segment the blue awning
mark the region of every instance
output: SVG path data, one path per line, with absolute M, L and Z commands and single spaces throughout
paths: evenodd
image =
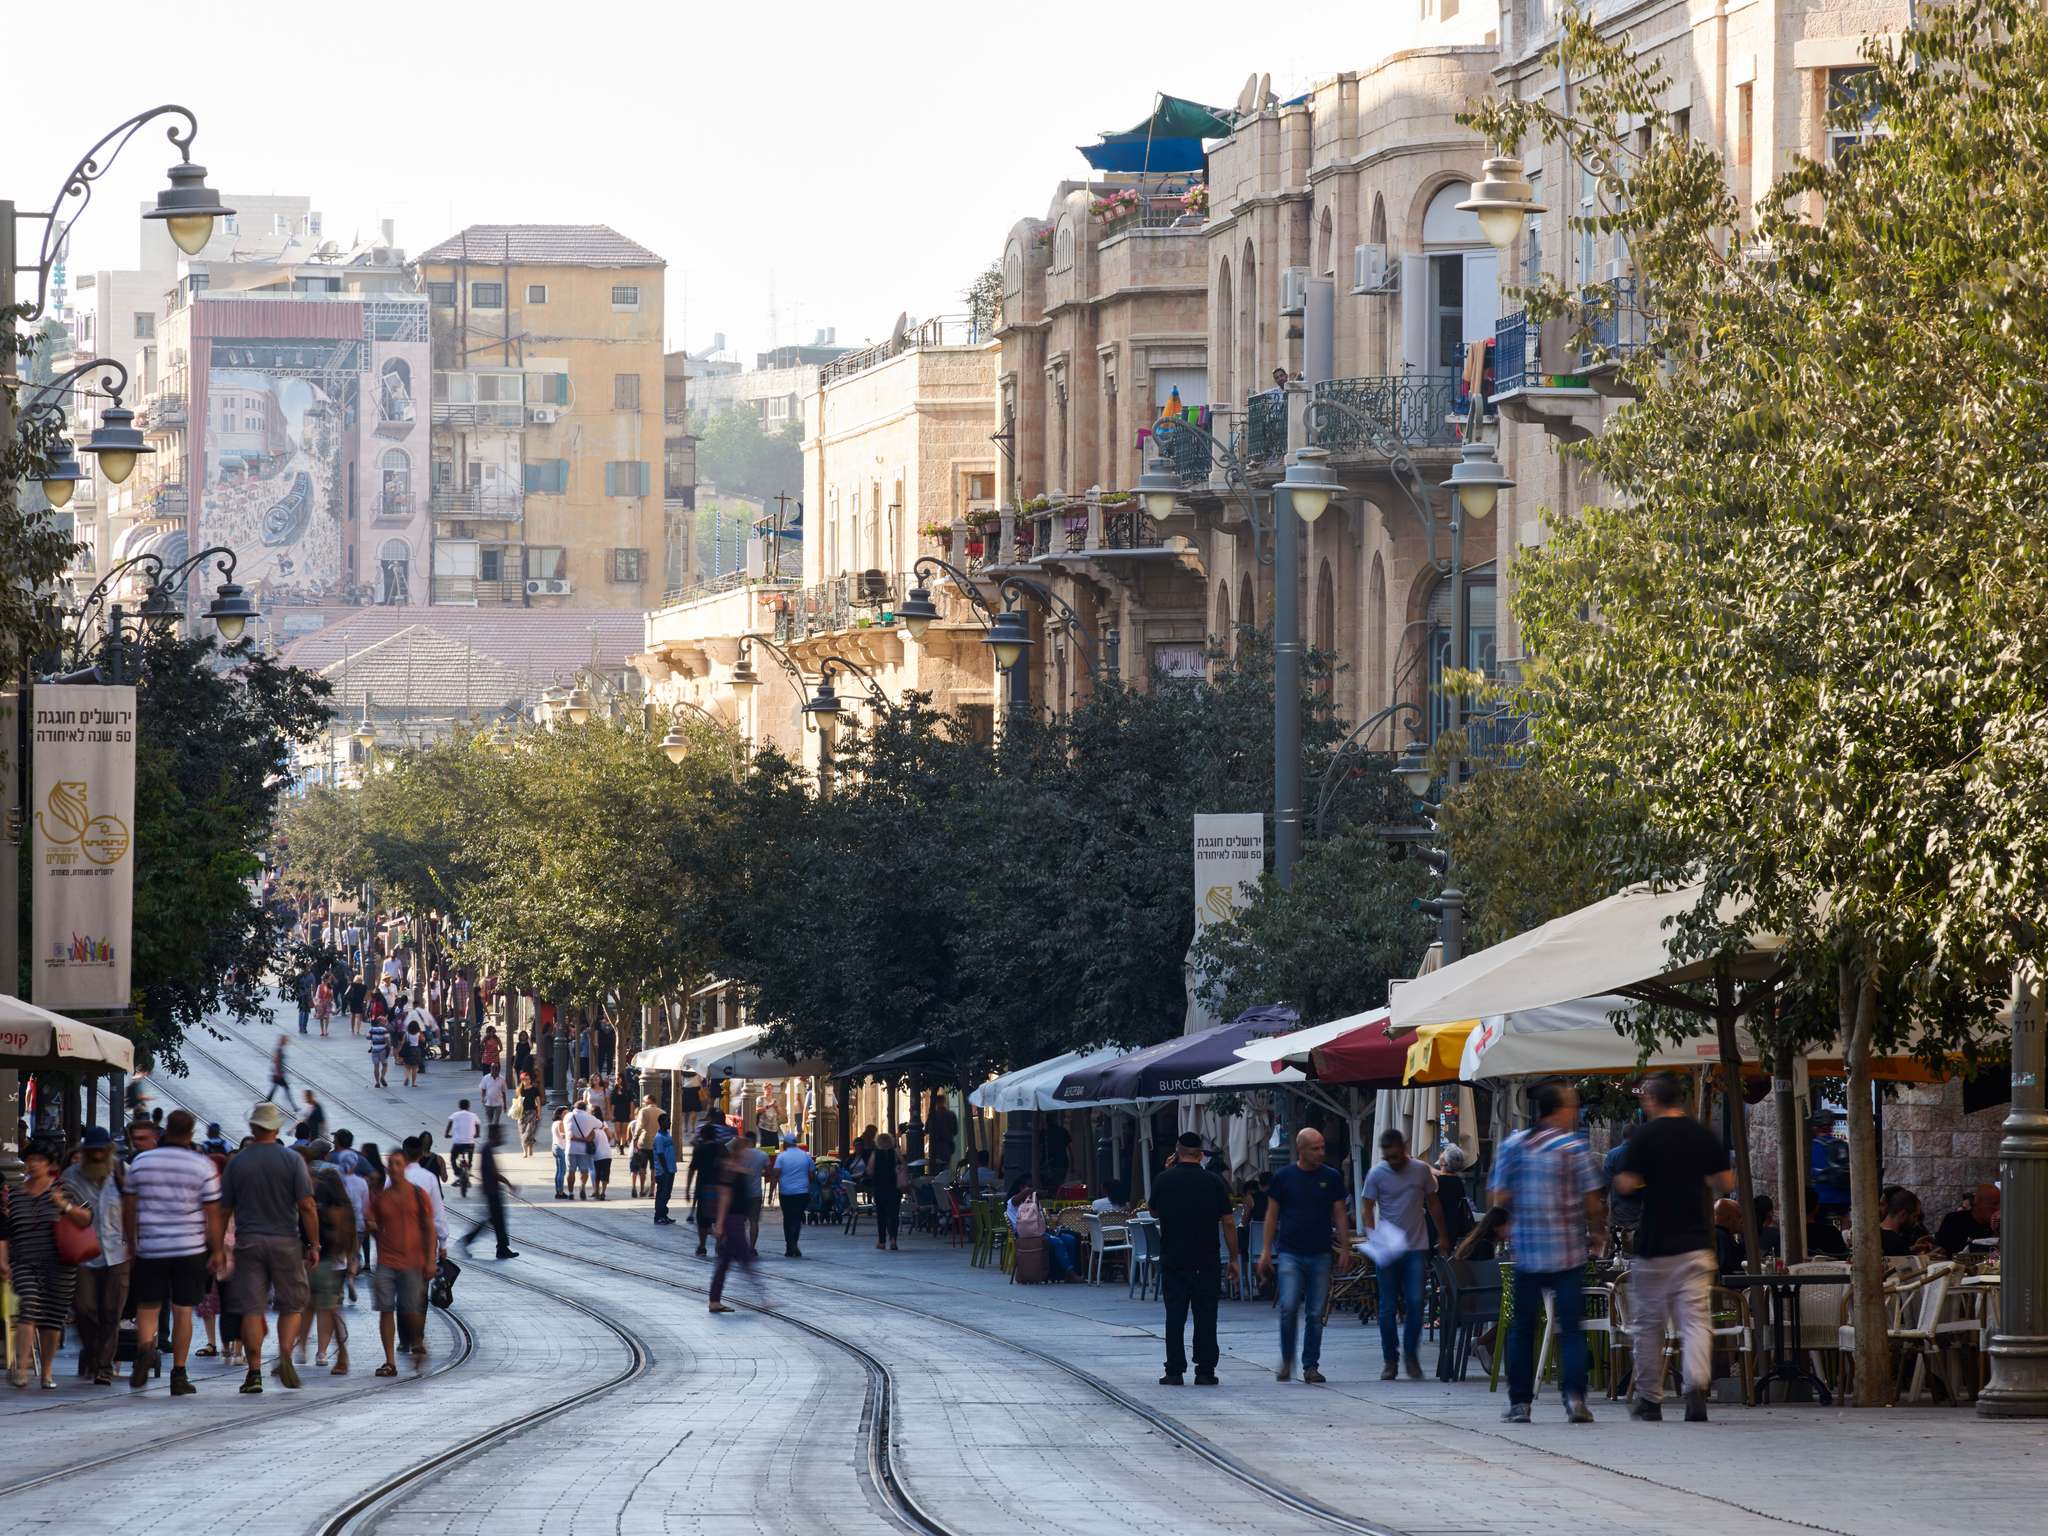
M 1201 171 L 1205 164 L 1203 141 L 1197 138 L 1152 139 L 1149 143 L 1143 134 L 1107 137 L 1097 145 L 1078 146 L 1079 151 L 1094 169 L 1106 172 L 1145 172 L 1164 173 Z

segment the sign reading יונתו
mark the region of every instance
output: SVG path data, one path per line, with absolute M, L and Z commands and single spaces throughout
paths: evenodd
M 31 826 L 32 1002 L 55 1011 L 126 1009 L 130 1003 L 133 899 L 136 695 L 132 686 L 36 685 L 29 699 L 31 789 L 27 809 Z

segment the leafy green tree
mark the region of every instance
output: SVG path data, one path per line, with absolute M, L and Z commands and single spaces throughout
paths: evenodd
M 700 478 L 721 490 L 768 502 L 778 495 L 799 496 L 802 482 L 801 424 L 794 420 L 773 431 L 765 429 L 758 415 L 750 408 L 727 409 L 702 419 L 697 432 L 697 462 Z
M 1573 121 L 1536 102 L 1492 103 L 1472 123 L 1509 147 L 1537 134 L 1565 142 L 1600 182 L 1599 232 L 1624 240 L 1654 311 L 1654 346 L 1621 366 L 1638 399 L 1578 451 L 1614 500 L 1553 523 L 1547 543 L 1518 559 L 1515 608 L 1534 667 L 1522 697 L 1548 771 L 1592 800 L 1628 784 L 1654 837 L 1691 855 L 1706 888 L 1679 948 L 1706 954 L 1750 931 L 1786 935 L 1788 978 L 1809 994 L 1832 994 L 1848 1060 L 1860 1401 L 1887 1396 L 1870 1061 L 1920 1027 L 1937 1049 L 1983 1030 L 2013 970 L 2048 924 L 2048 791 L 2039 723 L 2048 709 L 2048 559 L 2039 512 L 2038 420 L 2048 377 L 2048 294 L 2036 278 L 2048 257 L 2048 185 L 2011 172 L 2048 141 L 2048 17 L 2022 0 L 1958 0 L 1930 9 L 1897 53 L 1875 46 L 1831 122 L 1852 131 L 1873 113 L 1885 129 L 1831 164 L 1797 163 L 1746 205 L 1711 146 L 1668 130 L 1656 77 L 1574 12 L 1564 23 L 1564 67 L 1586 79 Z M 1572 312 L 1578 298 L 1549 286 L 1531 300 L 1538 312 Z

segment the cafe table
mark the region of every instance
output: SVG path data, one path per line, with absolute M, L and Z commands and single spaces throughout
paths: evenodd
M 1824 1380 L 1812 1370 L 1797 1341 L 1802 1337 L 1800 1291 L 1810 1285 L 1841 1287 L 1847 1278 L 1840 1274 L 1764 1273 L 1720 1276 L 1717 1283 L 1727 1290 L 1763 1292 L 1769 1312 L 1772 1338 L 1772 1368 L 1755 1379 L 1753 1405 L 1766 1404 L 1771 1383 L 1784 1383 L 1787 1402 L 1796 1401 L 1795 1389 L 1810 1389 L 1823 1407 L 1832 1405 L 1832 1396 Z

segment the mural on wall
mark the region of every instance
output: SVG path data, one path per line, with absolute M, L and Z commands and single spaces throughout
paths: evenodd
M 429 364 L 424 303 L 369 298 L 358 307 L 322 306 L 321 323 L 344 334 L 312 337 L 212 336 L 206 356 L 203 467 L 198 490 L 198 538 L 236 550 L 238 579 L 263 604 L 408 604 L 425 602 L 427 427 L 415 403 Z M 299 328 L 273 319 L 262 327 Z

